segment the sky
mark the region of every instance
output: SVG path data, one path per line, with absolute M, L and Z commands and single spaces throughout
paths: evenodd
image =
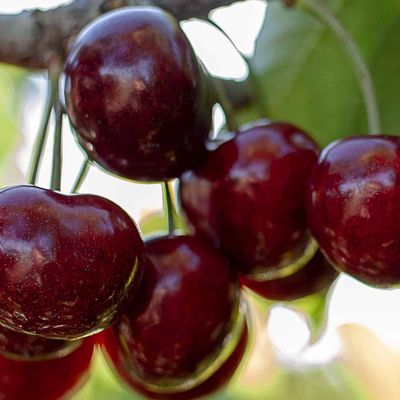
M 58 5 L 63 4 L 69 3 L 71 1 L 49 0 L 14 0 L 12 1 L 4 1 L 0 2 L 0 12 L 5 13 L 5 12 L 10 13 L 15 13 L 27 8 L 41 8 L 45 9 L 58 6 Z

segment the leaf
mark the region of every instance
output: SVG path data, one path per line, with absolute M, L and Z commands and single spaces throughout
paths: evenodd
M 259 78 L 268 108 L 266 117 L 292 122 L 311 132 L 316 139 L 323 145 L 342 137 L 355 134 L 366 133 L 366 119 L 360 91 L 352 68 L 347 56 L 336 37 L 314 17 L 295 9 L 288 9 L 277 3 L 270 3 L 264 25 L 257 42 L 255 54 L 252 60 L 253 66 Z M 400 30 L 398 26 L 400 15 L 400 0 L 390 0 L 383 2 L 372 0 L 328 0 L 323 2 L 338 18 L 348 30 L 360 48 L 368 64 L 374 67 L 373 79 L 377 87 L 380 102 L 395 101 L 396 96 L 400 96 L 400 91 L 394 92 L 392 84 L 400 85 L 400 79 L 391 64 L 399 57 L 396 45 L 400 40 Z M 381 106 L 385 130 L 389 128 L 393 130 L 400 128 L 400 118 L 394 121 L 394 105 L 390 110 L 392 117 L 387 117 L 385 108 Z M 383 57 L 386 62 L 386 71 L 378 74 L 375 66 Z
M 399 114 L 400 98 L 400 65 L 399 48 L 398 44 L 400 39 L 400 13 L 398 13 L 390 24 L 386 28 L 385 34 L 382 38 L 376 51 L 374 59 L 371 66 L 371 72 L 375 80 L 379 105 L 381 112 L 384 129 L 384 133 L 391 134 L 400 134 L 400 119 Z

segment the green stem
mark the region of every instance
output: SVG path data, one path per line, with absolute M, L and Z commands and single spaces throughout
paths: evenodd
M 232 39 L 217 23 L 210 19 L 207 21 L 215 28 L 220 31 L 233 47 L 237 53 L 241 56 L 246 65 L 248 69 L 248 80 L 249 78 L 252 93 L 251 94 L 255 101 L 258 107 L 261 117 L 265 116 L 267 112 L 267 105 L 265 101 L 261 90 L 262 86 L 261 86 L 260 82 L 251 62 L 251 58 L 248 57 L 244 54 L 240 50 Z
M 28 176 L 28 183 L 35 185 L 34 184 L 36 183 L 38 171 L 41 159 L 43 152 L 44 144 L 46 140 L 51 112 L 58 92 L 58 74 L 56 74 L 52 77 L 50 77 L 50 70 L 49 72 L 48 83 L 48 87 L 45 108 L 43 112 L 42 118 L 37 136 L 35 142 L 30 166 Z
M 233 115 L 233 108 L 231 103 L 227 95 L 223 84 L 219 78 L 215 78 L 213 81 L 215 89 L 217 93 L 218 101 L 221 105 L 225 114 L 226 124 L 229 130 L 233 132 L 237 131 L 239 127 Z
M 61 188 L 62 159 L 62 122 L 64 111 L 60 102 L 59 103 L 58 99 L 54 107 L 55 113 L 55 127 L 54 131 L 53 154 L 52 162 L 51 183 L 51 190 L 60 190 Z
M 171 191 L 170 184 L 170 182 L 164 182 L 162 183 L 163 193 L 164 207 L 164 211 L 167 215 L 168 232 L 169 234 L 173 234 L 175 230 L 174 212 L 174 208 Z
M 90 163 L 88 159 L 86 158 L 82 163 L 81 167 L 78 174 L 73 186 L 71 190 L 71 193 L 76 193 L 78 192 L 86 177 L 89 171 L 90 167 Z
M 297 4 L 304 9 L 318 18 L 327 25 L 341 43 L 348 55 L 351 62 L 362 93 L 368 121 L 368 129 L 370 134 L 377 134 L 381 133 L 381 128 L 379 110 L 376 96 L 370 72 L 362 54 L 359 48 L 345 28 L 332 12 L 324 6 L 321 1 L 313 0 L 298 0 Z
M 268 107 L 262 89 L 262 84 L 251 63 L 251 59 L 243 55 L 242 55 L 248 67 L 248 78 L 250 82 L 252 89 L 254 98 L 257 105 L 260 116 L 264 117 L 268 115 Z

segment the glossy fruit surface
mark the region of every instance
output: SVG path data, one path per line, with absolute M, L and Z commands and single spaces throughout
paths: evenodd
M 222 366 L 208 379 L 194 388 L 184 392 L 164 394 L 160 393 L 153 393 L 143 387 L 138 380 L 130 375 L 126 360 L 117 338 L 115 329 L 110 328 L 98 335 L 100 337 L 101 345 L 110 366 L 118 377 L 133 390 L 138 392 L 151 399 L 166 400 L 187 400 L 201 398 L 206 398 L 217 391 L 222 389 L 229 383 L 243 359 L 248 343 L 248 330 L 245 324 L 239 341 L 233 352 Z
M 251 275 L 268 272 L 290 265 L 303 255 L 310 241 L 306 226 L 306 220 L 304 206 L 304 195 L 310 172 L 317 160 L 318 147 L 308 135 L 292 125 L 284 123 L 255 125 L 238 133 L 235 138 L 224 143 L 209 155 L 204 164 L 194 171 L 184 173 L 180 181 L 180 198 L 182 207 L 188 221 L 195 234 L 212 241 L 243 273 Z
M 142 269 L 141 261 L 143 244 L 134 222 L 119 206 L 104 198 L 92 195 L 66 195 L 33 186 L 16 186 L 0 190 L 0 321 L 2 325 L 18 330 L 38 334 L 49 338 L 70 339 L 80 337 L 108 327 L 115 319 L 119 310 L 130 301 L 140 280 Z
M 215 360 L 221 351 L 226 349 L 238 312 L 238 285 L 229 265 L 216 251 L 196 238 L 187 236 L 172 236 L 158 238 L 145 243 L 145 273 L 134 305 L 121 319 L 116 326 L 121 346 L 124 350 L 130 374 L 138 380 L 154 387 L 155 391 L 169 389 L 173 391 L 186 390 L 196 383 L 199 375 L 205 380 L 204 372 Z
M 400 284 L 400 180 L 400 138 L 387 136 L 359 136 L 345 139 L 334 143 L 324 150 L 311 179 L 308 197 L 308 216 L 310 228 L 325 254 L 337 268 L 373 286 L 391 286 Z
M 82 344 L 76 349 L 67 355 L 63 357 L 39 361 L 19 361 L 0 356 L 0 398 L 6 400 L 57 400 L 68 398 L 74 392 L 81 387 L 88 375 L 92 358 L 93 348 L 93 338 L 88 338 L 83 340 Z
M 203 72 L 189 43 L 174 18 L 165 12 L 153 7 L 132 7 L 108 13 L 87 26 L 73 45 L 65 67 L 65 87 L 66 109 L 72 123 L 76 130 L 79 143 L 91 159 L 106 169 L 118 175 L 136 180 L 152 181 L 165 180 L 178 176 L 203 158 L 211 124 L 211 106 Z
M 318 251 L 309 262 L 299 270 L 292 274 L 286 277 L 264 281 L 255 281 L 245 277 L 241 277 L 241 284 L 247 287 L 266 299 L 281 301 L 289 301 L 297 299 L 320 292 L 328 288 L 338 276 L 338 272 L 331 266 L 320 251 Z
M 61 356 L 66 354 L 75 349 L 81 342 L 80 340 L 74 341 L 70 341 L 55 339 L 50 339 L 18 332 L 0 326 L 0 356 L 5 356 L 9 358 L 30 360 L 33 359 L 47 359 Z

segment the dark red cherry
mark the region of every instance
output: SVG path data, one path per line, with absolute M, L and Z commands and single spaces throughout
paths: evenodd
M 238 304 L 239 291 L 235 276 L 226 260 L 213 249 L 194 237 L 185 236 L 171 237 L 156 238 L 145 243 L 145 273 L 135 303 L 115 326 L 130 376 L 154 391 L 168 390 L 175 392 L 189 389 L 212 375 L 209 368 L 216 368 L 220 353 L 226 358 L 233 349 L 231 339 L 236 326 L 236 319 L 239 315 Z
M 18 332 L 0 326 L 0 355 L 10 358 L 25 360 L 30 359 L 47 359 L 57 357 L 67 354 L 78 346 L 81 342 L 80 340 L 70 341 L 55 339 L 50 339 Z
M 93 351 L 93 342 L 92 338 L 87 338 L 73 351 L 63 357 L 37 361 L 25 361 L 10 359 L 0 355 L 0 398 L 6 400 L 56 400 L 68 398 L 77 390 L 78 390 L 88 377 Z
M 51 338 L 68 339 L 78 338 L 108 327 L 113 323 L 122 307 L 129 303 L 141 278 L 142 270 L 141 260 L 143 248 L 142 240 L 133 221 L 119 206 L 104 198 L 92 195 L 65 195 L 33 186 L 16 186 L 0 190 L 0 323 L 10 328 Z
M 338 275 L 338 273 L 329 263 L 319 250 L 309 262 L 298 271 L 289 276 L 265 281 L 256 281 L 246 277 L 241 277 L 241 284 L 247 287 L 266 299 L 281 301 L 289 301 L 294 300 L 323 291 L 331 285 Z
M 185 170 L 195 165 L 204 157 L 205 145 L 209 135 L 212 108 L 203 71 L 188 41 L 174 18 L 162 10 L 152 7 L 132 7 L 108 13 L 87 26 L 73 45 L 65 67 L 65 95 L 67 112 L 76 131 L 79 143 L 92 160 L 113 173 L 130 179 L 148 181 L 167 180 L 178 176 Z
M 308 195 L 308 218 L 311 231 L 319 243 L 321 249 L 335 267 L 372 286 L 384 287 L 398 285 L 400 280 L 400 138 L 388 136 L 359 136 L 345 139 L 332 144 L 323 151 L 311 179 Z
M 225 362 L 212 376 L 202 383 L 192 389 L 183 392 L 166 394 L 158 393 L 154 393 L 146 389 L 133 377 L 129 373 L 125 357 L 117 338 L 115 329 L 110 328 L 98 335 L 103 351 L 110 366 L 113 370 L 116 376 L 132 389 L 151 399 L 164 400 L 188 400 L 201 398 L 205 398 L 222 389 L 228 384 L 243 360 L 248 344 L 248 332 L 247 325 L 244 325 L 242 333 L 234 351 Z
M 317 160 L 318 148 L 311 138 L 301 130 L 288 123 L 257 124 L 240 132 L 232 139 L 226 142 L 210 153 L 203 165 L 194 171 L 187 171 L 180 179 L 180 201 L 188 222 L 195 234 L 212 241 L 243 273 L 251 275 L 268 274 L 297 261 L 310 246 L 310 238 L 307 231 L 304 204 L 304 193 L 311 170 Z

